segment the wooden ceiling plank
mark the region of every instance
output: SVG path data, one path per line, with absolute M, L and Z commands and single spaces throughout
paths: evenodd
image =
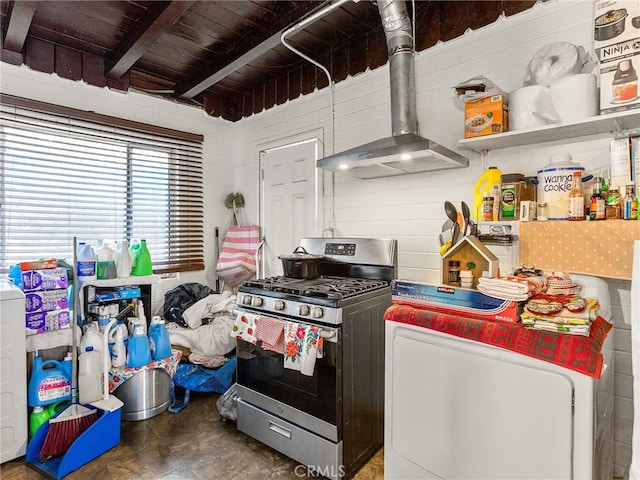
M 281 35 L 284 31 L 284 29 L 277 33 L 231 62 L 224 67 L 205 75 L 199 80 L 189 80 L 176 87 L 176 96 L 182 98 L 191 98 L 199 93 L 203 91 L 257 58 L 258 58 L 273 48 L 280 44 L 280 39 Z
M 25 44 L 28 32 L 34 16 L 37 4 L 37 0 L 15 0 L 13 3 L 4 42 L 4 49 L 15 52 L 21 52 Z
M 254 29 L 249 31 L 243 32 L 240 39 L 234 43 L 233 51 L 226 52 L 224 57 L 218 55 L 215 60 L 201 69 L 202 73 L 195 77 L 186 79 L 177 86 L 175 96 L 181 98 L 191 98 L 228 76 L 235 70 L 243 67 L 280 44 L 280 36 L 294 21 L 298 21 L 300 17 L 321 7 L 322 3 L 308 1 L 310 2 L 274 2 L 275 8 L 271 13 L 273 18 L 260 22 L 264 27 L 259 30 Z M 263 40 L 255 46 L 261 37 Z M 292 9 L 290 3 L 294 4 Z M 279 29 L 274 33 L 274 29 Z
M 153 7 L 148 9 L 134 28 L 128 33 L 114 52 L 106 61 L 106 75 L 110 78 L 119 78 L 130 69 L 133 65 L 161 35 L 183 16 L 186 11 L 196 2 L 179 0 L 168 2 L 156 2 Z

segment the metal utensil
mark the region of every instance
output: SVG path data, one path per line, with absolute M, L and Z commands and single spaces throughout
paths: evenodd
M 464 220 L 464 227 L 463 236 L 466 236 L 467 234 L 468 229 L 470 220 L 470 210 L 466 202 L 462 201 L 461 203 L 462 213 Z
M 460 238 L 460 226 L 456 223 L 454 223 L 452 231 L 452 244 L 456 244 Z
M 456 207 L 449 201 L 445 201 L 444 208 L 445 206 L 445 212 L 447 216 L 452 223 L 451 232 L 451 239 L 453 245 L 457 242 L 456 227 L 458 230 L 459 235 L 459 226 L 457 222 L 458 220 L 458 213 Z
M 447 216 L 453 223 L 457 223 L 457 219 L 458 215 L 456 207 L 449 201 L 445 201 L 445 212 Z

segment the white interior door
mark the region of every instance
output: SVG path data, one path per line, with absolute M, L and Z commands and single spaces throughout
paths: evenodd
M 313 138 L 261 151 L 261 182 L 262 198 L 261 221 L 265 243 L 263 256 L 265 277 L 283 275 L 280 255 L 293 252 L 302 237 L 317 235 L 317 220 L 318 216 L 315 161 L 318 157 L 319 139 Z

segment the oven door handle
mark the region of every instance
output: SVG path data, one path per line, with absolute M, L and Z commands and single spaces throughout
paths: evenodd
M 325 339 L 332 339 L 337 336 L 337 331 L 335 330 L 321 330 L 320 332 L 320 336 Z
M 333 343 L 338 343 L 338 329 L 326 327 L 321 327 L 319 334 L 323 339 Z M 247 312 L 246 310 L 242 310 L 238 308 L 233 308 L 233 314 L 237 316 L 245 313 L 258 314 L 253 312 Z M 284 322 L 288 321 L 280 318 L 268 315 L 264 315 L 269 317 L 278 319 Z M 307 323 L 301 321 L 298 323 Z

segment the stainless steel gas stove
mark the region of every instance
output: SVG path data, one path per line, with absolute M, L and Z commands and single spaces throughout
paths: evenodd
M 284 366 L 284 355 L 257 343 L 237 340 L 238 429 L 298 461 L 306 472 L 333 478 L 351 477 L 383 444 L 384 367 L 384 312 L 391 304 L 390 281 L 396 277 L 397 264 L 396 241 L 389 239 L 339 238 L 303 238 L 300 244 L 308 253 L 324 256 L 319 268 L 320 278 L 305 280 L 277 277 L 247 281 L 239 287 L 238 307 L 241 312 L 301 326 L 313 326 L 319 328 L 324 341 L 323 356 L 316 359 L 313 375 L 307 375 Z

